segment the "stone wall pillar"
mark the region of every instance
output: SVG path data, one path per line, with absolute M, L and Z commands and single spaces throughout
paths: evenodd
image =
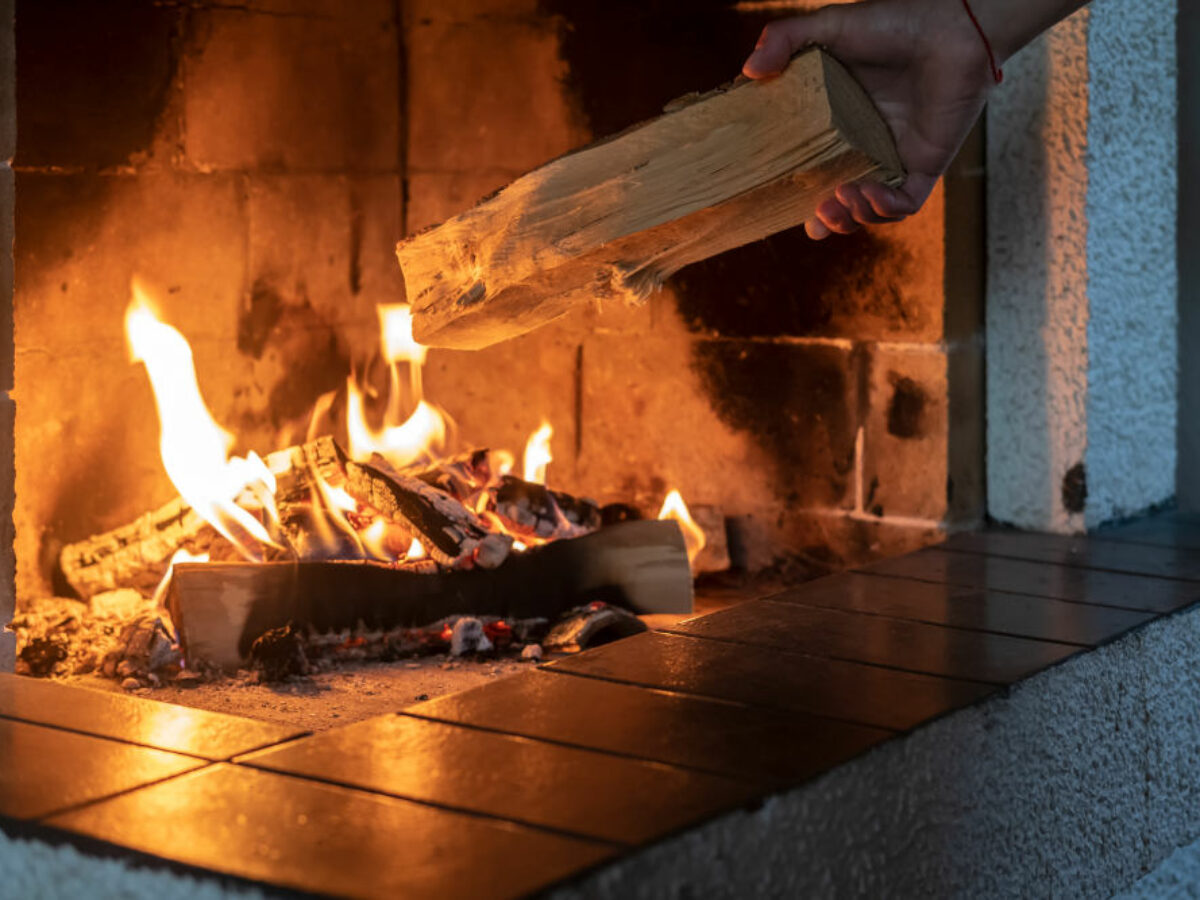
M 1175 0 L 1153 0 L 1144 5 L 1098 0 L 1011 59 L 988 110 L 988 204 L 989 260 L 987 316 L 988 497 L 991 517 L 1023 528 L 1076 531 L 1140 512 L 1175 495 L 1178 277 L 1175 234 L 1177 201 Z

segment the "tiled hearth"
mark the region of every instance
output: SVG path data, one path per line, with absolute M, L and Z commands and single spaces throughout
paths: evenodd
M 655 843 L 660 857 L 680 842 L 663 841 L 708 821 L 710 832 L 727 815 L 738 829 L 757 816 L 782 815 L 777 795 L 803 799 L 809 789 L 879 767 L 887 745 L 907 745 L 909 767 L 921 769 L 920 738 L 989 706 L 1010 701 L 1013 685 L 1080 653 L 1107 667 L 1106 644 L 1200 599 L 1200 519 L 1168 515 L 1083 539 L 999 532 L 959 535 L 945 545 L 807 584 L 657 632 L 610 644 L 511 678 L 319 735 L 305 736 L 279 726 L 8 676 L 0 679 L 0 811 L 6 831 L 97 848 L 286 889 L 366 897 L 509 897 L 576 880 L 585 893 L 620 896 L 622 866 L 637 866 L 639 849 Z M 1031 771 L 1063 751 L 1086 759 L 1087 745 L 1119 738 L 1071 728 L 1069 703 L 1059 724 L 1080 749 L 1037 746 L 1012 762 Z M 763 884 L 789 884 L 790 875 L 763 862 Z M 918 803 L 906 812 L 914 835 L 929 827 Z M 1090 785 L 1071 781 L 1056 787 L 1085 798 Z M 1021 690 L 1051 690 L 1040 675 Z M 998 715 L 988 740 L 1005 741 Z M 740 888 L 732 871 L 717 893 Z M 1123 849 L 1096 845 L 1090 852 L 1120 855 Z M 1112 813 L 1100 792 L 1095 816 Z M 1071 806 L 1051 790 L 1047 803 Z M 1096 682 L 1096 666 L 1078 676 Z

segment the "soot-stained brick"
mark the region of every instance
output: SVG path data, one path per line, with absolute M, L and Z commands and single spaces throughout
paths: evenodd
M 909 254 L 869 232 L 813 243 L 799 227 L 687 267 L 670 280 L 683 321 L 696 334 L 741 338 L 786 335 L 809 336 L 894 337 L 915 331 L 925 324 L 916 301 L 903 295 L 899 287 L 911 279 L 913 263 Z M 540 0 L 540 12 L 559 17 L 561 54 L 568 66 L 566 87 L 595 137 L 608 136 L 658 114 L 667 102 L 689 92 L 709 90 L 735 78 L 767 18 L 735 9 L 733 0 L 615 0 Z M 620 47 L 621 65 L 613 65 L 613 51 Z
M 27 166 L 74 165 L 97 168 L 125 163 L 132 154 L 150 149 L 158 121 L 168 101 L 176 69 L 182 6 L 147 0 L 129 0 L 119 3 L 99 3 L 86 0 L 36 0 L 21 3 L 16 16 L 18 149 L 16 163 Z
M 893 390 L 888 409 L 887 424 L 888 433 L 903 440 L 921 438 L 925 430 L 924 420 L 928 397 L 923 387 L 914 379 L 893 374 L 891 378 Z
M 856 423 L 854 398 L 857 388 L 848 352 L 833 347 L 785 345 L 738 341 L 698 341 L 693 350 L 693 366 L 718 417 L 730 427 L 748 434 L 768 458 L 779 498 L 793 506 L 824 506 L 837 504 L 847 495 L 853 468 Z
M 237 346 L 239 351 L 256 359 L 261 359 L 269 337 L 284 311 L 284 303 L 279 294 L 263 281 L 258 279 L 254 284 L 248 301 L 242 310 L 238 321 Z
M 892 286 L 899 282 L 893 277 L 879 277 L 888 253 L 886 244 L 868 232 L 821 242 L 811 241 L 801 228 L 795 228 L 682 269 L 672 280 L 683 320 L 691 331 L 733 337 L 792 335 L 827 335 L 839 332 L 839 322 L 861 307 L 873 306 L 872 314 L 890 318 L 903 315 L 903 302 Z
M 736 78 L 764 20 L 736 11 L 733 0 L 540 0 L 539 11 L 559 20 L 561 54 L 570 69 L 565 83 L 595 136 L 607 136 L 660 113 L 664 105 L 674 98 L 695 91 L 705 91 Z
M 1087 497 L 1086 474 L 1084 463 L 1079 461 L 1064 474 L 1062 485 L 1062 500 L 1064 509 L 1068 512 L 1077 514 L 1084 512 Z

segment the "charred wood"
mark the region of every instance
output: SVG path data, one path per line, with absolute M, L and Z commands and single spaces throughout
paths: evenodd
M 64 547 L 60 554 L 59 565 L 68 583 L 83 598 L 122 587 L 129 587 L 151 594 L 167 570 L 171 556 L 181 548 L 197 553 L 209 552 L 221 538 L 182 498 L 176 498 L 153 512 L 147 513 L 128 525 Z
M 461 568 L 477 565 L 484 568 L 496 568 L 507 556 L 513 540 L 508 536 L 489 532 L 477 516 L 457 500 L 417 478 L 400 473 L 378 458 L 373 458 L 371 465 L 346 461 L 347 489 L 352 496 L 376 510 L 386 518 L 405 527 L 416 536 L 432 559 L 448 567 Z
M 224 668 L 236 668 L 248 657 L 253 641 L 269 630 L 287 625 L 324 633 L 363 625 L 380 630 L 425 625 L 455 613 L 511 619 L 557 618 L 563 611 L 598 600 L 641 612 L 691 612 L 692 582 L 682 535 L 674 522 L 647 521 L 615 526 L 580 538 L 555 542 L 512 556 L 499 568 L 445 571 L 434 574 L 418 574 L 385 565 L 366 562 L 339 562 L 184 564 L 177 566 L 168 591 L 168 604 L 190 667 L 200 661 Z

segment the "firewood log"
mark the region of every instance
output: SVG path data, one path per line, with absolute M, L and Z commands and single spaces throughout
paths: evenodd
M 400 473 L 380 459 L 373 459 L 372 465 L 346 461 L 347 490 L 352 496 L 376 510 L 388 519 L 404 526 L 415 535 L 431 558 L 446 566 L 461 567 L 471 564 L 493 569 L 505 560 L 513 540 L 505 535 L 489 532 L 476 515 L 452 497 L 417 478 Z
M 888 128 L 863 90 L 837 62 L 817 48 L 795 57 L 781 76 L 767 81 L 747 82 L 678 104 L 658 118 L 560 158 L 528 174 L 469 211 L 399 243 L 397 252 L 414 316 L 414 338 L 429 346 L 474 350 L 532 330 L 597 297 L 641 302 L 679 268 L 804 222 L 840 183 L 868 179 L 896 185 L 905 177 Z
M 564 532 L 576 536 L 580 533 L 596 530 L 600 525 L 600 509 L 593 501 L 550 490 L 546 486 L 507 475 L 501 478 L 495 492 L 495 512 L 513 528 L 539 538 L 548 539 L 562 536 Z
M 135 588 L 148 596 L 165 575 L 171 556 L 181 547 L 195 553 L 207 552 L 221 537 L 183 499 L 178 497 L 158 509 L 143 515 L 130 524 L 64 547 L 60 553 L 59 565 L 68 583 L 83 598 L 121 587 Z
M 336 562 L 181 564 L 176 567 L 168 593 L 168 607 L 183 644 L 189 666 L 203 662 L 230 669 L 243 664 L 255 639 L 269 630 L 290 624 L 297 628 L 327 632 L 362 626 L 371 629 L 421 626 L 453 614 L 515 618 L 553 618 L 574 607 L 600 600 L 640 613 L 689 613 L 692 608 L 692 580 L 682 536 L 675 522 L 643 521 L 620 524 L 580 538 L 554 542 L 521 554 L 513 554 L 499 568 L 446 571 L 425 575 L 370 562 Z

